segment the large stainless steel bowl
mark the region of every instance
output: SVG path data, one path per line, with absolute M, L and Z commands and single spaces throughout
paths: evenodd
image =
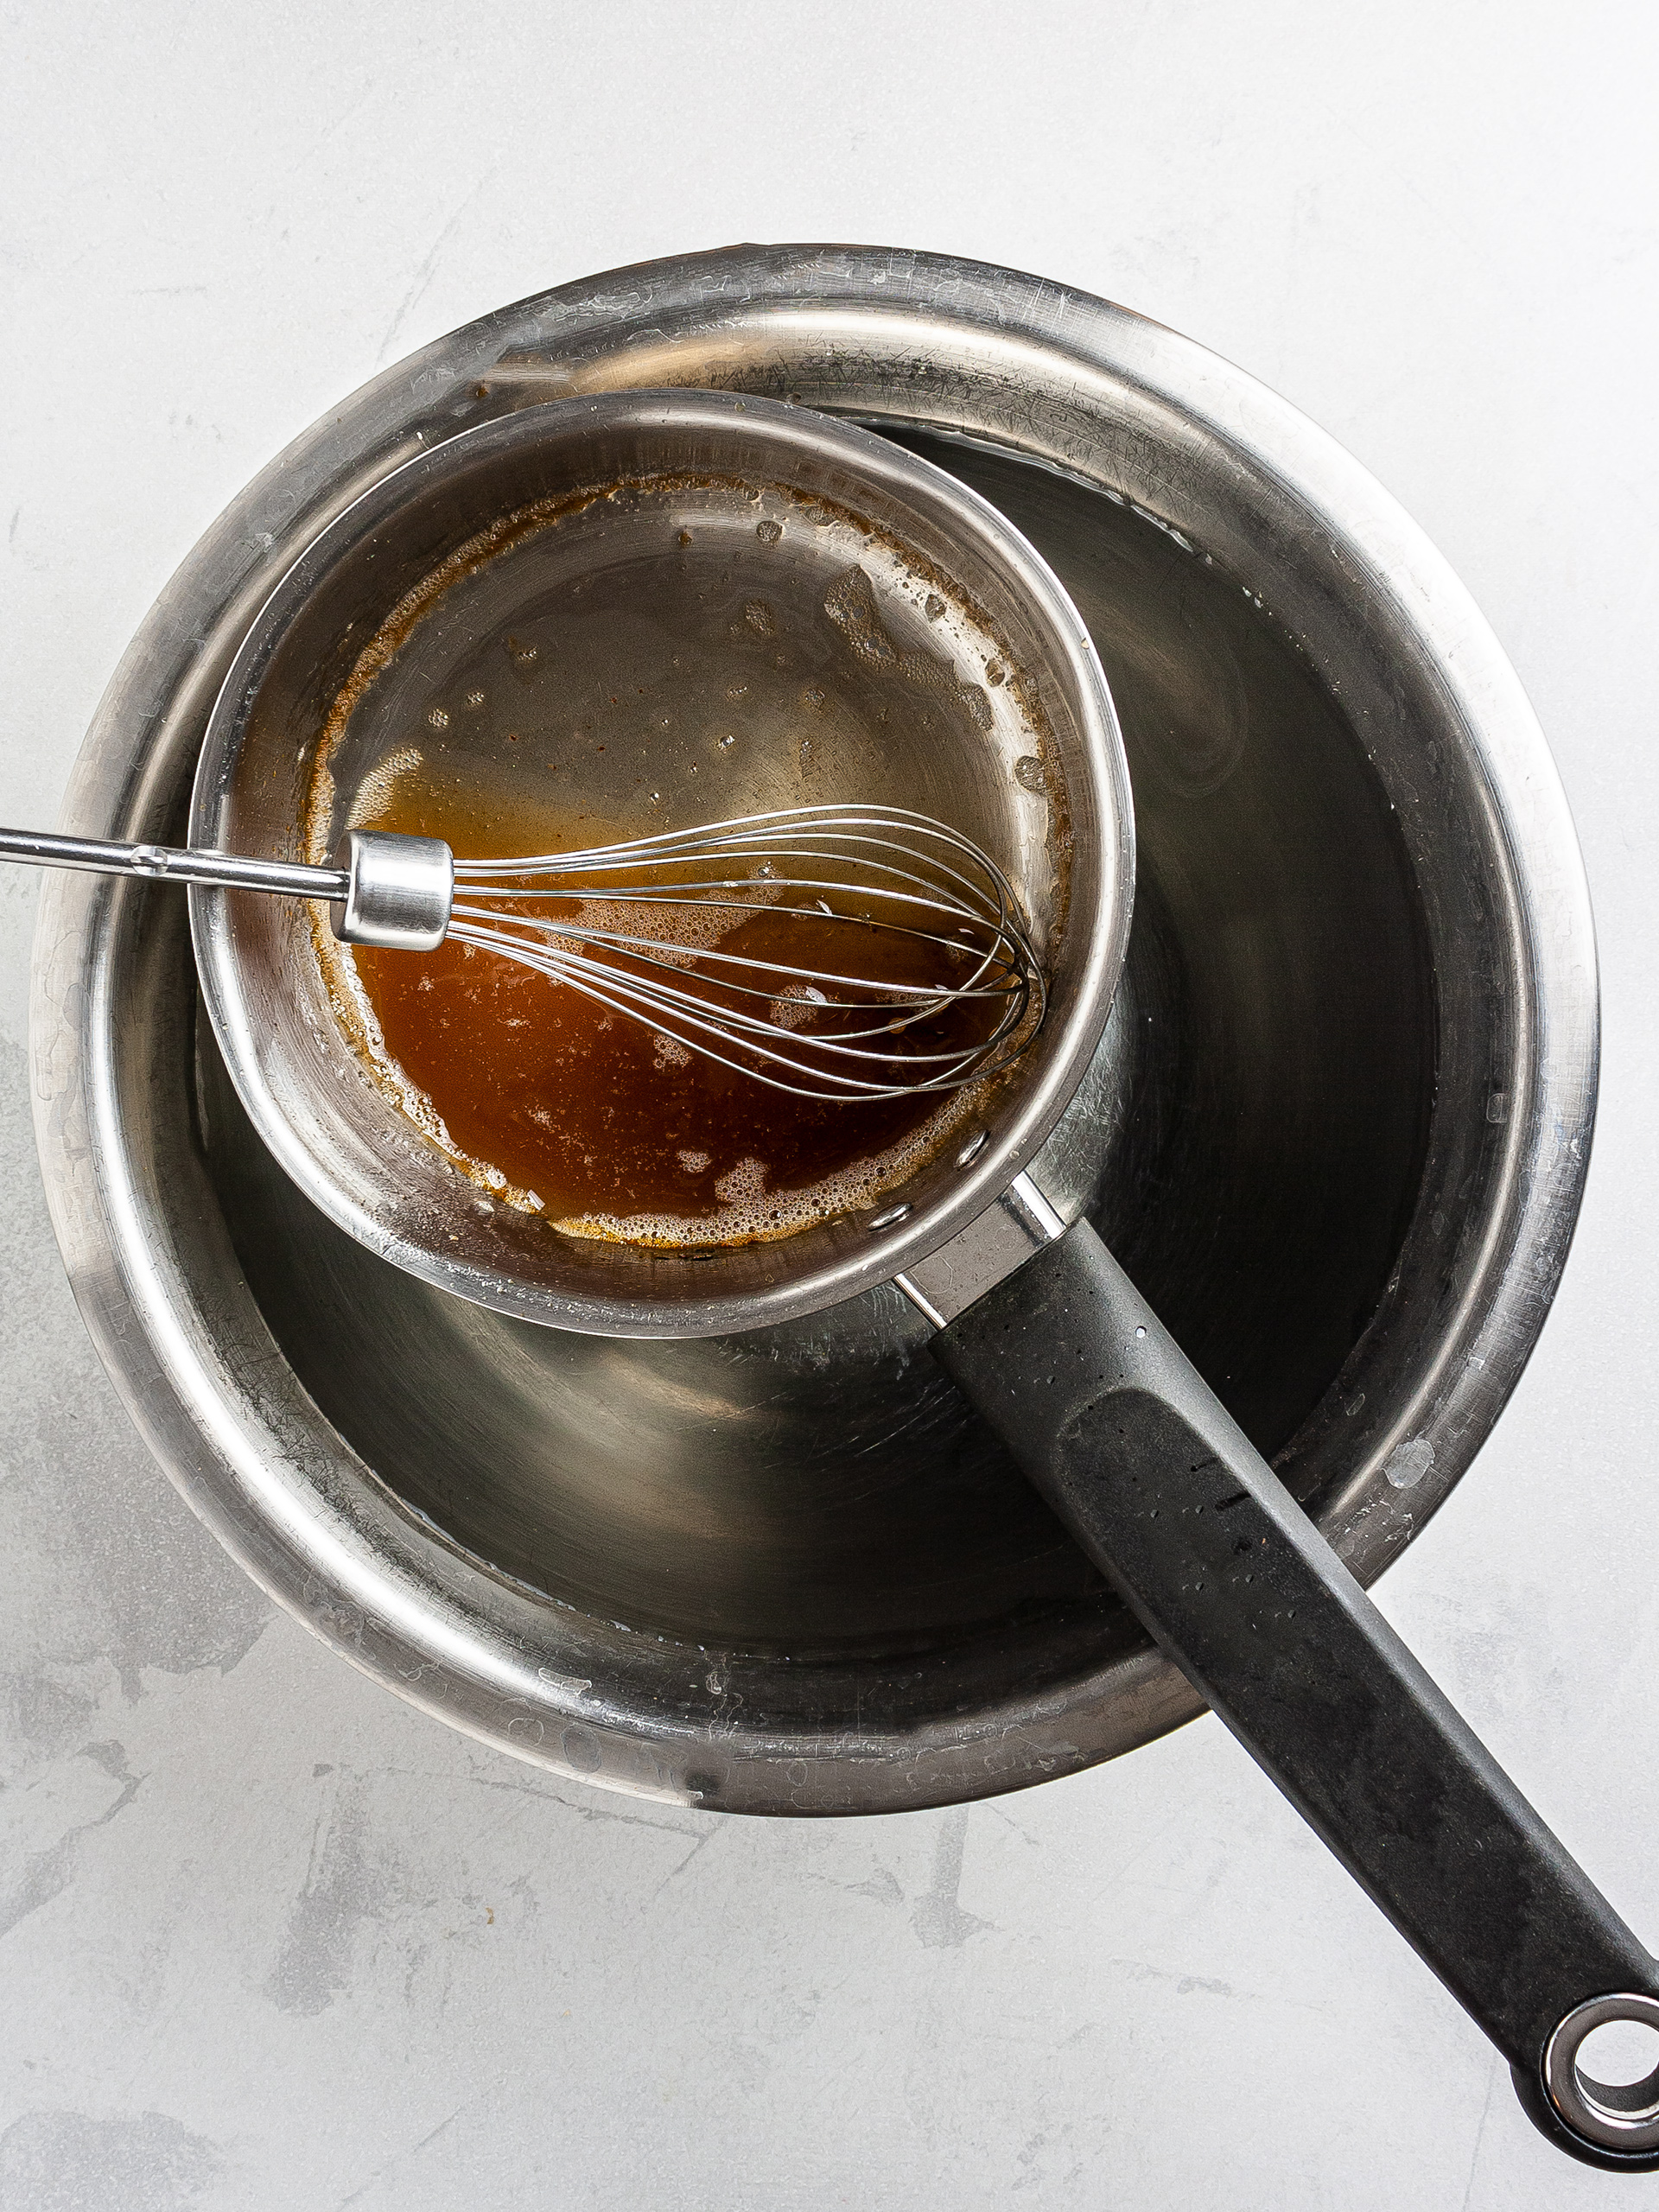
M 384 375 L 293 446 L 226 512 L 166 591 L 117 675 L 80 756 L 67 812 L 82 831 L 157 837 L 178 831 L 213 697 L 251 620 L 299 547 L 386 469 L 470 423 L 551 395 L 682 385 L 764 391 L 871 422 L 956 473 L 1008 513 L 1061 575 L 1092 630 L 1123 720 L 1141 837 L 1136 918 L 1126 976 L 1100 1058 L 1037 1169 L 1055 1202 L 1093 1211 L 1130 1274 L 1364 1580 L 1422 1526 L 1485 1436 L 1535 1340 L 1566 1255 L 1586 1163 L 1597 1052 L 1593 947 L 1579 855 L 1546 748 L 1511 671 L 1456 579 L 1368 475 L 1292 410 L 1200 347 L 1096 300 L 1007 271 L 882 250 L 747 248 L 592 279 L 486 318 Z M 735 1810 L 830 1812 L 927 1804 L 1020 1786 L 1128 1749 L 1198 1709 L 922 1351 L 926 1329 L 890 1288 L 761 1332 L 690 1344 L 577 1338 L 482 1311 L 389 1268 L 315 1215 L 251 1135 L 197 1014 L 183 904 L 168 888 L 64 876 L 47 881 L 35 967 L 35 1050 L 41 1146 L 60 1236 L 89 1324 L 143 1432 L 193 1505 L 264 1586 L 359 1666 L 474 1734 L 596 1783 Z

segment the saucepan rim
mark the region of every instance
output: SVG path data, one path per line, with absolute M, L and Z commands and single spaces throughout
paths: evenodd
M 671 1294 L 595 1293 L 593 1255 L 540 1222 L 528 1242 L 493 1238 L 487 1256 L 454 1249 L 449 1217 L 354 1187 L 318 1143 L 294 1103 L 321 1078 L 316 1064 L 283 1066 L 247 978 L 236 895 L 193 886 L 188 904 L 204 1000 L 226 1069 L 260 1138 L 308 1199 L 376 1255 L 448 1293 L 524 1319 L 589 1333 L 630 1337 L 712 1337 L 807 1315 L 911 1268 L 991 1206 L 1052 1132 L 1086 1071 L 1108 1017 L 1128 946 L 1134 887 L 1134 815 L 1123 746 L 1109 686 L 1088 629 L 1052 568 L 1013 523 L 970 486 L 877 434 L 806 408 L 760 397 L 698 391 L 648 390 L 540 402 L 459 434 L 386 471 L 302 548 L 251 620 L 209 716 L 191 799 L 191 842 L 214 846 L 264 679 L 289 632 L 338 563 L 365 543 L 394 538 L 401 519 L 469 470 L 552 442 L 656 435 L 753 448 L 759 435 L 785 483 L 792 467 L 831 465 L 887 515 L 900 502 L 925 516 L 1001 585 L 1044 643 L 1043 664 L 1018 671 L 1032 697 L 1064 706 L 1074 740 L 1050 771 L 1065 776 L 1070 818 L 1096 829 L 1088 850 L 1073 850 L 1064 947 L 1069 1000 L 1063 1017 L 1053 1009 L 977 1125 L 989 1133 L 969 1162 L 895 1219 L 920 1178 L 885 1194 L 816 1265 L 824 1241 L 810 1231 L 767 1245 L 765 1286 L 708 1294 L 716 1268 L 652 1257 L 676 1279 Z M 410 1125 L 404 1139 L 437 1151 Z

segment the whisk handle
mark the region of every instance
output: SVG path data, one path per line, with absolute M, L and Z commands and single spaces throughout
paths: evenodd
M 346 898 L 351 881 L 349 871 L 199 850 L 0 828 L 0 859 L 92 872 L 262 891 L 339 902 Z
M 0 829 L 0 860 L 226 888 L 245 889 L 329 901 L 334 931 L 344 942 L 428 951 L 441 944 L 448 931 L 453 896 L 454 866 L 449 847 L 439 840 L 367 830 L 348 832 L 339 851 L 342 867 L 318 867 L 210 851 Z

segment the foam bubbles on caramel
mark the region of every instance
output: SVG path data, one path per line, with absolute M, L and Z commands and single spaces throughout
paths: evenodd
M 714 1214 L 593 1214 L 558 1221 L 556 1225 L 570 1234 L 664 1249 L 744 1244 L 782 1238 L 848 1213 L 867 1209 L 924 1166 L 969 1109 L 967 1093 L 953 1094 L 912 1136 L 873 1159 L 857 1161 L 805 1189 L 770 1190 L 766 1161 L 745 1157 L 712 1185 L 720 1206 Z

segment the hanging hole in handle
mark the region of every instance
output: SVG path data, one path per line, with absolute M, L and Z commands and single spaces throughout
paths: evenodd
M 1545 2051 L 1543 2070 L 1548 2094 L 1565 2125 L 1590 2143 L 1631 2155 L 1659 2150 L 1659 2000 L 1638 1994 L 1615 1994 L 1589 2000 L 1575 2007 L 1557 2024 Z M 1602 2072 L 1625 2077 L 1611 2081 L 1601 2078 Z
M 1659 2069 L 1659 2031 L 1635 2020 L 1614 2018 L 1590 2030 L 1580 2045 L 1576 2063 L 1580 2075 L 1604 2089 L 1624 2090 L 1639 2088 Z

